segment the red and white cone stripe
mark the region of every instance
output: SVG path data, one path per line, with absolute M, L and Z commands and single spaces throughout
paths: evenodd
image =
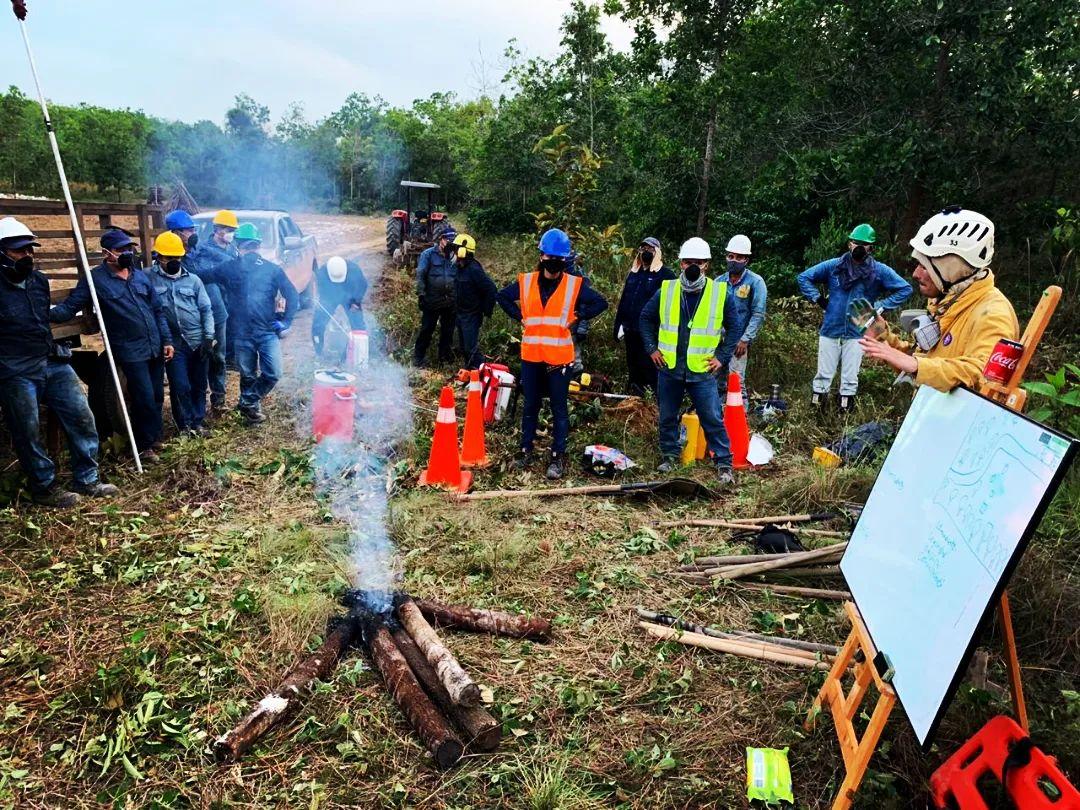
M 437 413 L 436 422 L 445 424 L 447 423 L 456 425 L 455 409 L 452 407 L 440 407 Z

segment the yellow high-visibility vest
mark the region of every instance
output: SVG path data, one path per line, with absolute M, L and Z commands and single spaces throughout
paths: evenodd
M 690 371 L 701 373 L 708 371 L 708 361 L 715 355 L 721 339 L 723 316 L 728 284 L 710 279 L 706 283 L 700 302 L 690 324 L 689 342 L 687 349 L 687 366 Z M 662 282 L 660 300 L 660 325 L 658 337 L 658 347 L 669 369 L 675 369 L 681 310 L 681 285 L 677 279 Z

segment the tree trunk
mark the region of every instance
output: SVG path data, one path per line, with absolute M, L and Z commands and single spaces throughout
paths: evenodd
M 710 181 L 714 150 L 714 140 L 716 125 L 716 117 L 717 113 L 715 103 L 711 109 L 706 134 L 706 139 L 701 184 L 699 194 L 696 234 L 704 233 Z

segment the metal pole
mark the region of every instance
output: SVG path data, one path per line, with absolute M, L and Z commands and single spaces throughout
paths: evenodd
M 20 19 L 21 31 L 38 95 L 47 133 L 55 160 L 79 255 L 91 295 L 93 305 L 98 317 L 103 343 L 117 394 L 136 468 L 140 475 L 143 471 L 127 407 L 120 384 L 119 378 L 110 343 L 102 316 L 98 297 L 81 231 L 81 225 L 76 216 L 75 209 L 58 145 L 33 57 L 25 21 Z

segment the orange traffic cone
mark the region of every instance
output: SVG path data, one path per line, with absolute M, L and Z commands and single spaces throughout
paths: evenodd
M 464 433 L 461 454 L 461 464 L 466 467 L 484 467 L 489 463 L 486 454 L 482 394 L 482 388 L 479 377 L 479 371 L 474 370 L 469 373 L 469 382 Z
M 747 460 L 750 439 L 747 419 L 741 391 L 741 382 L 738 373 L 729 373 L 726 403 L 724 411 L 724 420 L 725 428 L 729 438 L 733 460 L 733 467 L 737 469 L 746 468 L 750 466 Z
M 427 469 L 422 472 L 419 479 L 421 485 L 441 487 L 465 493 L 470 487 L 472 480 L 472 473 L 461 470 L 460 457 L 458 450 L 456 414 L 453 389 L 449 386 L 444 386 L 441 392 L 439 406 Z

